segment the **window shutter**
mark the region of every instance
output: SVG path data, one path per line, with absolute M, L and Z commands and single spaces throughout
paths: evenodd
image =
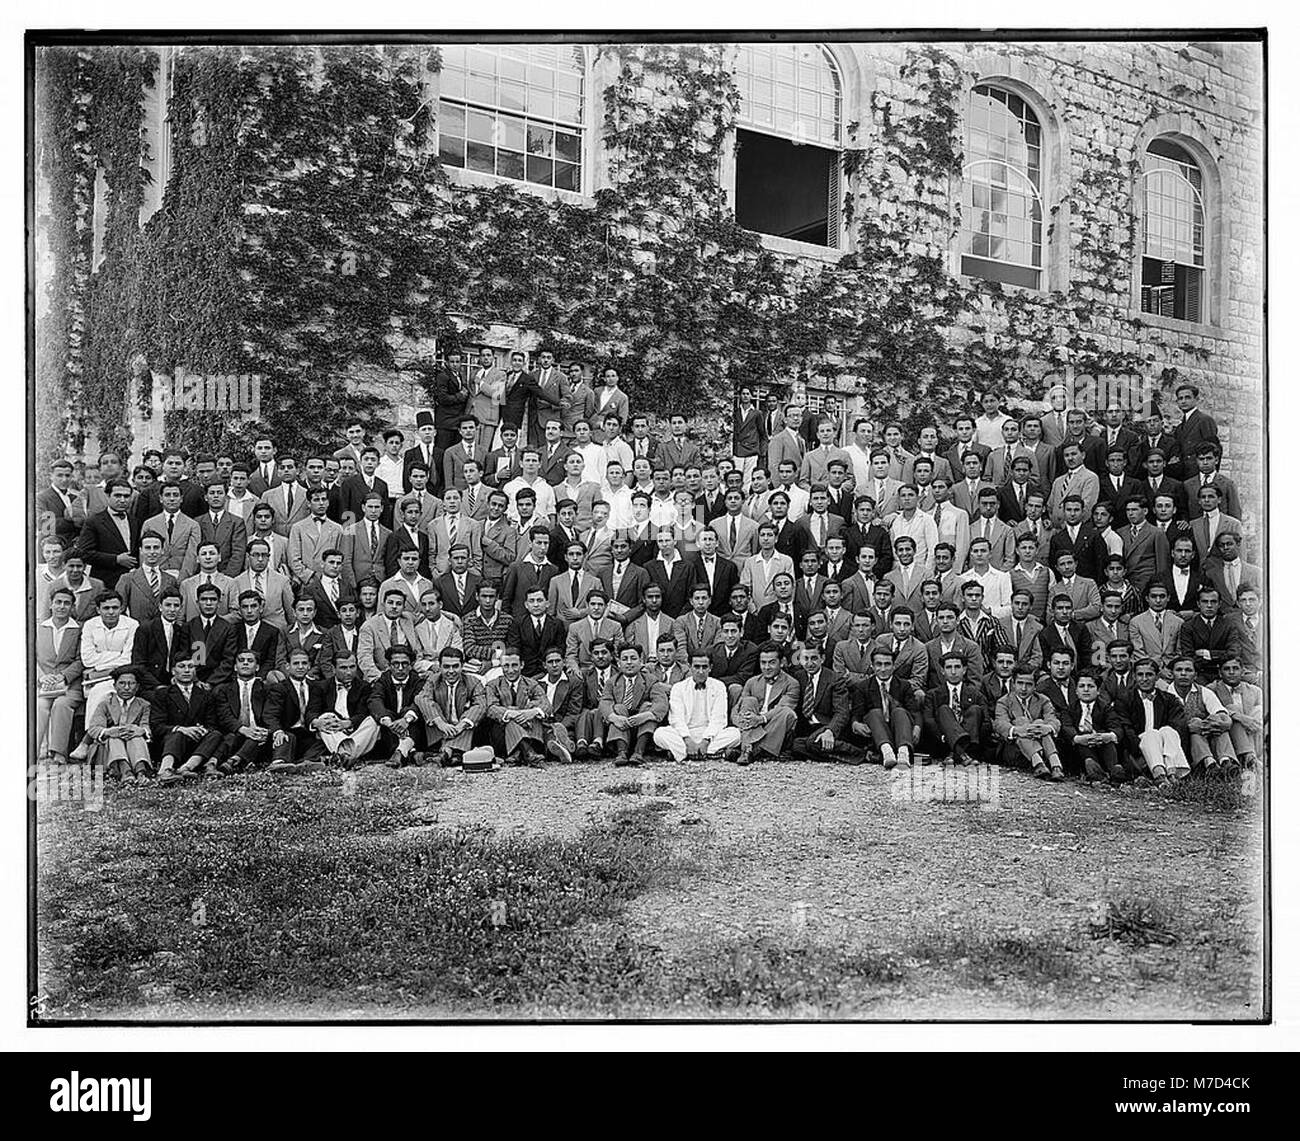
M 1202 273 L 1199 269 L 1184 268 L 1184 275 L 1185 286 L 1184 293 L 1184 319 L 1193 322 L 1201 322 L 1201 295 Z
M 1160 266 L 1161 282 L 1159 293 L 1159 314 L 1166 317 L 1174 317 L 1176 267 L 1174 261 L 1163 261 Z
M 840 152 L 831 152 L 828 173 L 828 191 L 827 246 L 837 250 L 840 246 L 841 228 L 842 166 Z

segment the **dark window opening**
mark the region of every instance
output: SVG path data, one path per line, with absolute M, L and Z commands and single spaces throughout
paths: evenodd
M 1201 321 L 1202 269 L 1155 258 L 1143 257 L 1141 311 L 1196 323 Z
M 736 218 L 739 225 L 751 231 L 829 247 L 838 247 L 838 204 L 839 188 L 837 152 L 755 132 L 738 130 L 736 173 Z
M 1036 289 L 1040 287 L 1041 270 L 1033 267 L 1023 266 L 964 254 L 961 259 L 961 271 L 963 275 L 978 277 L 986 280 Z

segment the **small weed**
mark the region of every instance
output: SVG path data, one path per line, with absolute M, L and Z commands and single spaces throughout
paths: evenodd
M 1093 938 L 1106 938 L 1136 946 L 1152 944 L 1172 945 L 1180 942 L 1181 911 L 1177 906 L 1160 897 L 1140 895 L 1128 895 L 1115 899 L 1106 900 L 1089 925 Z

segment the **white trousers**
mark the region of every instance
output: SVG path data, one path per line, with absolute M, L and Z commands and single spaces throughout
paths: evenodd
M 682 761 L 688 756 L 685 740 L 678 731 L 669 726 L 662 726 L 654 731 L 653 740 L 657 747 L 669 751 L 675 760 Z M 739 746 L 741 742 L 740 730 L 732 726 L 727 726 L 711 739 L 706 751 L 707 755 L 714 756 L 729 748 Z
M 355 759 L 363 756 L 373 748 L 379 736 L 379 727 L 373 717 L 367 716 L 351 734 L 334 731 L 319 730 L 319 735 L 328 753 L 333 754 L 337 753 L 341 744 L 349 739 L 352 743 L 351 756 Z
M 744 458 L 733 457 L 738 469 L 742 475 L 742 488 L 748 493 L 753 472 L 757 465 L 757 456 L 742 457 Z
M 1139 745 L 1143 759 L 1149 771 L 1157 767 L 1164 768 L 1170 776 L 1183 775 L 1190 771 L 1190 766 L 1184 753 L 1178 732 L 1168 725 L 1158 729 L 1146 729 L 1139 735 Z

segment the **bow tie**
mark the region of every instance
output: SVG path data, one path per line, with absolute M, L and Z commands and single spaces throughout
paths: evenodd
M 694 688 L 698 691 L 702 691 L 706 689 L 706 683 L 696 682 Z

